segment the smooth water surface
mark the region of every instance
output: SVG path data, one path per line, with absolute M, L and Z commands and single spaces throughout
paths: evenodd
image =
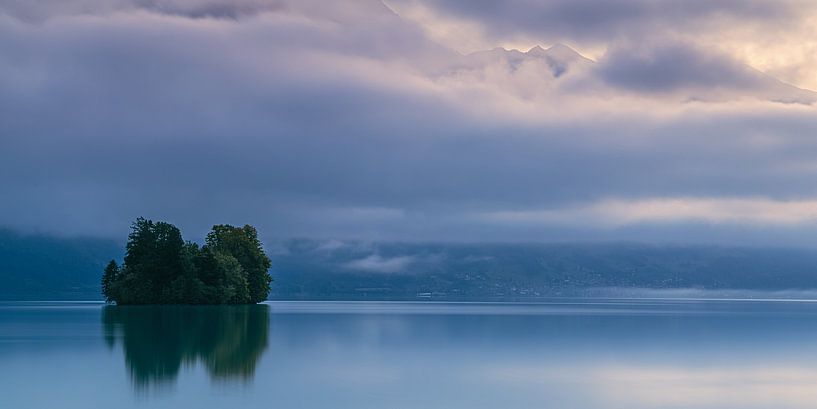
M 780 301 L 566 300 L 537 304 L 351 302 L 274 302 L 257 306 L 229 307 L 118 307 L 92 303 L 0 303 L 0 408 L 219 408 L 242 407 L 297 408 L 628 408 L 812 408 L 817 400 L 817 303 Z

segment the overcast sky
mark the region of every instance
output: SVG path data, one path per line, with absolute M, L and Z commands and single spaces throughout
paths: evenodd
M 123 237 L 135 216 L 173 221 L 192 237 L 200 236 L 214 223 L 255 224 L 267 238 L 330 237 L 392 240 L 634 240 L 665 242 L 817 246 L 817 95 L 809 90 L 817 89 L 817 2 L 788 0 L 512 0 L 508 1 L 388 0 L 325 1 L 321 0 L 0 0 L 0 226 L 59 234 Z

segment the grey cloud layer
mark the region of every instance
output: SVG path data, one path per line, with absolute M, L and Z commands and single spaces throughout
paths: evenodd
M 5 200 L 0 201 L 0 224 L 73 233 L 119 234 L 134 216 L 169 218 L 196 232 L 213 222 L 254 223 L 278 236 L 325 235 L 420 239 L 512 239 L 557 238 L 552 227 L 485 224 L 478 215 L 506 211 L 526 211 L 581 206 L 610 198 L 697 197 L 763 197 L 786 200 L 817 196 L 815 157 L 817 144 L 806 136 L 817 130 L 817 117 L 812 106 L 771 103 L 766 96 L 736 102 L 733 97 L 756 93 L 765 86 L 755 76 L 739 77 L 745 68 L 732 60 L 679 46 L 653 47 L 629 56 L 628 48 L 616 49 L 593 69 L 542 82 L 541 92 L 530 92 L 544 74 L 536 64 L 462 66 L 456 53 L 428 40 L 420 29 L 373 2 L 335 11 L 302 2 L 236 2 L 241 12 L 196 12 L 221 3 L 191 2 L 133 2 L 115 12 L 100 12 L 101 5 L 83 1 L 68 13 L 51 4 L 38 19 L 0 2 L 0 31 L 0 182 Z M 730 89 L 719 102 L 684 102 L 655 93 L 694 91 L 715 85 Z M 598 236 L 595 226 L 580 225 L 565 233 L 584 238 Z M 695 228 L 676 228 L 680 238 L 695 238 Z
M 520 34 L 536 34 L 552 41 L 580 40 L 606 41 L 619 36 L 652 35 L 656 32 L 669 31 L 677 32 L 710 29 L 729 24 L 774 24 L 796 20 L 800 10 L 808 6 L 808 2 L 784 0 L 689 0 L 685 1 L 665 0 L 611 0 L 607 1 L 587 0 L 491 0 L 469 1 L 445 0 L 391 0 L 396 4 L 422 4 L 448 16 L 476 20 L 489 32 L 498 37 L 504 37 Z
M 114 13 L 145 11 L 157 14 L 172 15 L 194 18 L 214 18 L 235 19 L 248 17 L 267 12 L 281 12 L 297 14 L 306 14 L 336 20 L 343 20 L 362 15 L 371 16 L 375 14 L 390 14 L 388 8 L 384 6 L 380 0 L 361 0 L 353 2 L 328 2 L 312 0 L 293 1 L 285 0 L 46 0 L 31 2 L 9 0 L 0 5 L 4 12 L 14 17 L 27 21 L 41 21 L 56 17 L 76 15 L 108 15 Z
M 817 94 L 809 90 L 800 89 L 780 81 L 740 62 L 728 55 L 681 42 L 669 42 L 651 46 L 613 46 L 602 59 L 597 72 L 605 83 L 621 88 L 648 93 L 671 93 L 678 92 L 691 98 L 714 99 L 736 97 L 757 96 L 774 101 L 811 104 L 817 100 Z

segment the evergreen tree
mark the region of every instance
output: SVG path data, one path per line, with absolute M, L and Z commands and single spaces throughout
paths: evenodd
M 126 274 L 133 275 L 133 286 L 129 286 L 128 290 L 134 293 L 135 302 L 148 304 L 172 302 L 171 283 L 183 271 L 182 260 L 182 252 L 184 245 L 180 230 L 171 224 L 163 222 L 155 222 L 139 217 L 134 223 L 126 248 L 127 252 L 125 258 Z
M 115 293 L 115 289 L 119 274 L 119 267 L 115 261 L 111 260 L 105 269 L 102 278 L 102 292 L 106 302 L 111 302 L 118 298 Z

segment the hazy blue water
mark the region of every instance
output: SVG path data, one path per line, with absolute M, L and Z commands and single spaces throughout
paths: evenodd
M 277 302 L 255 307 L 106 307 L 92 303 L 0 303 L 0 408 L 233 408 L 555 408 L 813 408 L 817 399 L 817 302 L 575 301 L 533 305 L 404 303 Z

